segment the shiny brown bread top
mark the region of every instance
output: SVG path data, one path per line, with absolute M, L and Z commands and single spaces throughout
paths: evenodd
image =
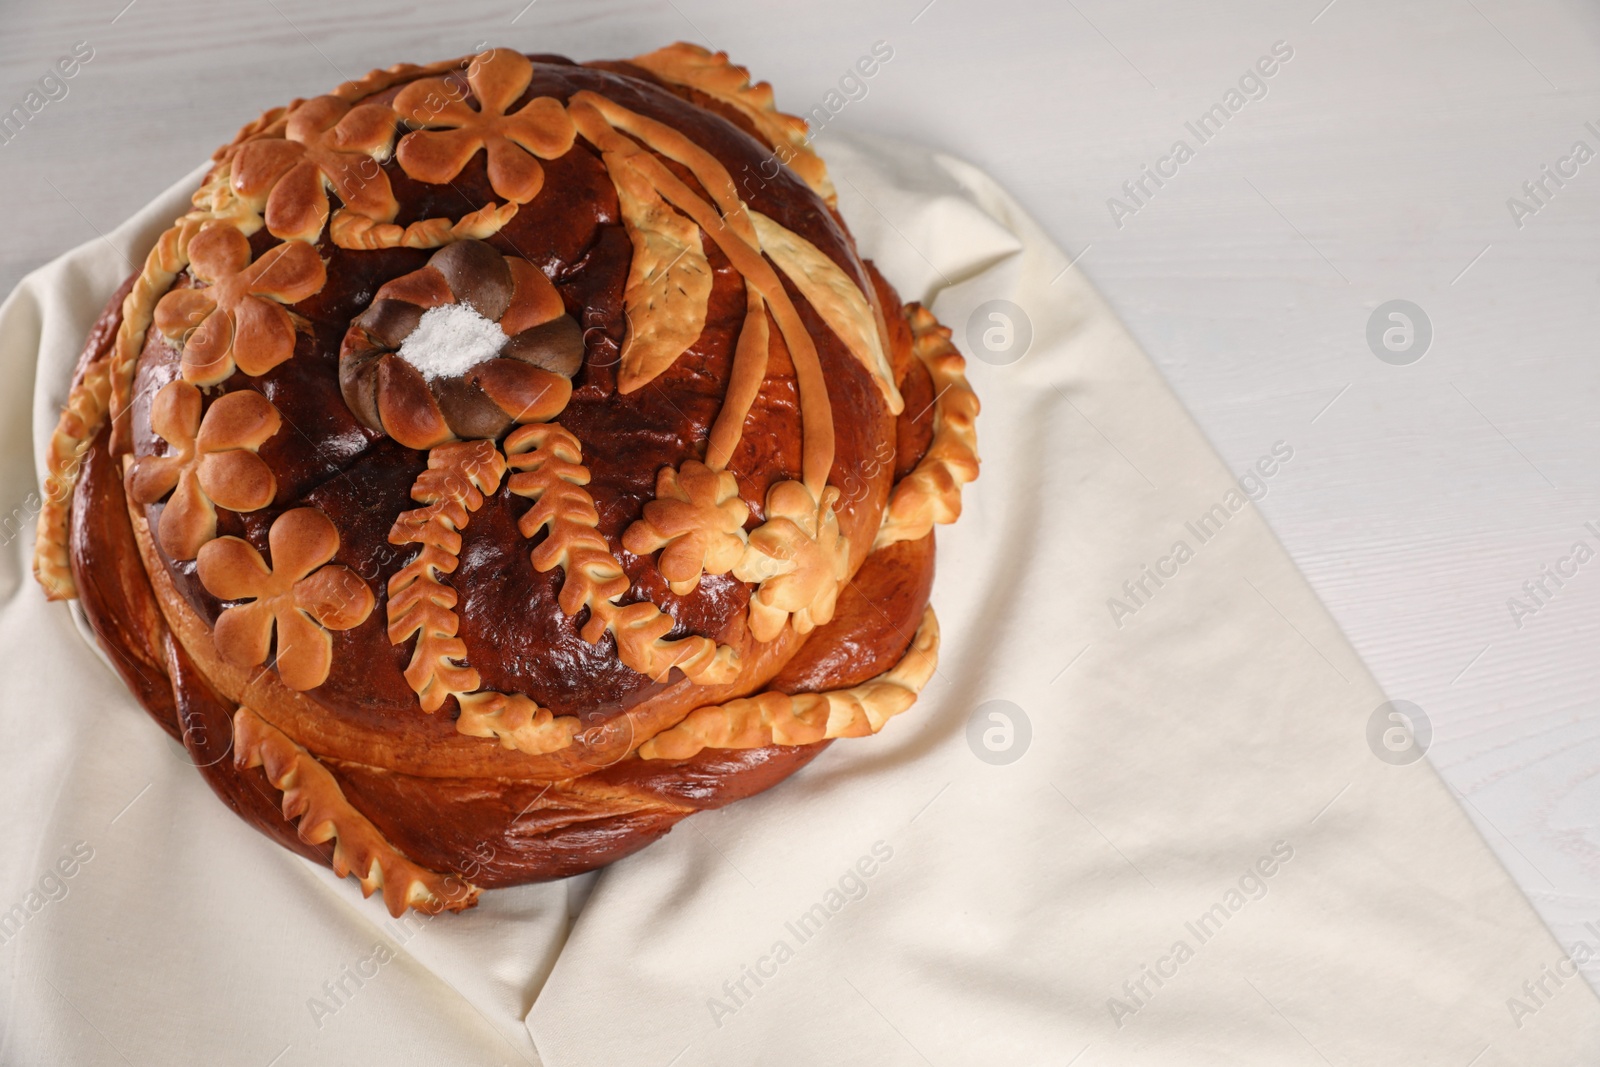
M 758 649 L 743 630 L 751 586 L 727 574 L 705 576 L 684 596 L 671 591 L 651 558 L 628 552 L 621 535 L 655 496 L 657 471 L 704 456 L 707 434 L 722 404 L 745 307 L 745 282 L 712 240 L 704 244 L 713 275 L 704 331 L 682 356 L 643 389 L 619 393 L 616 366 L 627 328 L 621 297 L 634 251 L 619 217 L 617 193 L 593 146 L 580 136 L 566 153 L 542 162 L 543 186 L 487 244 L 544 272 L 582 332 L 585 352 L 560 423 L 580 441 L 602 534 L 632 583 L 623 603 L 650 600 L 673 617 L 672 637 L 703 635 L 746 652 L 747 667 L 732 686 L 697 686 L 678 676 L 656 682 L 620 663 L 610 634 L 591 644 L 557 602 L 562 573 L 535 571 L 517 521 L 528 506 L 505 483 L 472 517 L 451 583 L 458 596 L 459 634 L 486 689 L 532 695 L 542 707 L 602 727 L 627 709 L 647 707 L 664 723 L 692 707 L 753 689 L 778 672 L 802 643 L 790 633 Z M 296 719 L 329 718 L 300 739 L 317 751 L 389 765 L 439 768 L 444 751 L 459 750 L 463 769 L 533 776 L 585 770 L 582 753 L 527 759 L 456 733 L 453 700 L 438 715 L 422 715 L 404 673 L 411 650 L 387 637 L 382 606 L 386 587 L 413 552 L 389 543 L 394 517 L 416 505 L 409 494 L 429 457 L 363 424 L 340 392 L 340 344 L 382 286 L 427 265 L 434 249 L 343 249 L 322 233 L 314 243 L 327 275 L 319 291 L 288 306 L 296 325 L 293 357 L 254 377 L 238 368 L 206 397 L 253 389 L 272 403 L 284 425 L 258 448 L 277 485 L 269 506 L 240 514 L 218 507 L 216 534 L 238 536 L 265 553 L 273 521 L 296 508 L 318 508 L 338 530 L 337 562 L 359 575 L 376 595 L 379 607 L 353 628 L 333 632 L 333 667 L 325 682 L 303 694 L 278 696 L 301 706 Z M 587 90 L 683 132 L 727 168 L 747 204 L 813 243 L 862 288 L 892 332 L 906 329 L 891 291 L 874 281 L 837 216 L 803 180 L 770 164 L 774 153 L 739 111 L 696 91 L 674 87 L 629 64 L 576 65 L 560 57 L 535 56 L 531 83 L 508 112 L 539 96 L 564 101 Z M 926 376 L 901 339 L 887 346 L 906 382 L 907 408 L 897 425 L 871 375 L 791 284 L 785 282 L 824 368 L 835 431 L 831 484 L 854 487 L 837 505 L 855 568 L 871 545 L 892 479 L 915 463 L 928 439 Z M 728 466 L 751 515 L 746 530 L 760 525 L 768 486 L 801 474 L 801 420 L 794 369 L 781 331 L 772 330 L 767 374 Z M 497 198 L 481 151 L 447 184 L 417 182 L 393 157 L 381 164 L 399 207 L 395 223 L 462 216 Z M 135 457 L 162 455 L 171 447 L 151 427 L 152 398 L 180 375 L 179 345 L 152 326 L 137 368 L 129 414 Z M 160 565 L 195 616 L 212 626 L 225 606 L 197 577 L 196 563 L 161 554 Z M 263 227 L 248 239 L 256 260 L 280 243 Z M 690 188 L 707 195 L 688 168 L 668 160 L 665 165 Z M 388 105 L 406 89 L 403 81 L 361 101 Z M 158 531 L 166 503 L 151 502 L 143 514 Z M 462 72 L 444 75 L 470 97 Z M 378 735 L 386 758 L 374 758 Z M 176 288 L 197 284 L 184 274 Z
M 647 845 L 688 814 L 725 805 L 770 787 L 809 762 L 829 743 L 706 750 L 689 759 L 643 760 L 624 756 L 583 776 L 554 783 L 428 773 L 406 774 L 360 761 L 326 761 L 349 799 L 406 858 L 487 889 L 573 874 L 615 860 Z M 279 844 L 325 864 L 333 862 L 333 844 L 308 840 L 279 809 L 279 793 L 262 769 L 236 766 L 235 701 L 221 694 L 195 659 L 205 646 L 195 641 L 193 654 L 167 626 L 173 595 L 168 584 L 158 597 L 138 545 L 137 522 L 124 501 L 122 480 L 104 428 L 86 455 L 72 502 L 72 563 L 85 615 L 112 663 L 153 718 L 184 746 L 188 759 L 234 812 Z M 768 686 L 783 693 L 819 692 L 857 685 L 882 674 L 901 656 L 927 602 L 933 573 L 932 533 L 875 549 L 847 587 L 832 622 L 818 629 Z M 118 322 L 126 284 L 109 305 L 85 344 L 84 364 L 103 358 Z M 914 370 L 901 380 L 909 401 L 918 378 Z
M 583 871 L 636 851 L 686 816 L 771 788 L 836 738 L 867 736 L 910 707 L 934 671 L 940 629 L 930 607 L 934 525 L 959 516 L 961 487 L 977 476 L 976 403 L 948 330 L 857 258 L 803 127 L 725 56 L 680 43 L 625 63 L 576 64 L 499 49 L 423 68 L 403 64 L 263 115 L 221 151 L 191 210 L 166 231 L 93 330 L 50 444 L 34 571 L 50 598 L 76 597 L 118 671 L 228 806 L 276 841 L 382 892 L 391 912 L 469 908 L 481 890 Z M 406 341 L 444 304 L 471 308 L 494 335 L 492 355 L 448 371 L 404 356 Z

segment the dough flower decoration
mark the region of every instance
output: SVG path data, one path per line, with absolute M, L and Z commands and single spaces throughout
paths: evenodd
M 214 643 L 221 657 L 236 666 L 250 668 L 266 664 L 276 628 L 276 666 L 281 681 L 292 690 L 305 691 L 320 685 L 327 679 L 332 664 L 332 631 L 348 630 L 364 622 L 372 611 L 376 600 L 367 583 L 348 567 L 330 564 L 340 545 L 339 532 L 325 514 L 313 508 L 295 508 L 280 515 L 269 530 L 270 566 L 252 545 L 232 535 L 210 541 L 198 552 L 197 573 L 206 590 L 222 601 L 246 601 L 223 610 L 214 627 Z
M 514 113 L 507 110 L 523 95 L 532 78 L 532 63 L 525 55 L 509 49 L 495 49 L 473 60 L 466 77 L 479 108 L 470 107 L 456 86 L 442 78 L 426 78 L 408 84 L 394 100 L 393 108 L 404 121 L 421 128 L 407 134 L 397 146 L 397 160 L 408 175 L 422 182 L 441 184 L 454 180 L 478 150 L 486 151 L 489 183 L 497 195 L 518 205 L 533 200 L 543 186 L 544 174 L 540 159 L 556 159 L 571 149 L 577 132 L 562 103 L 553 97 L 536 97 Z
M 337 96 L 320 96 L 299 104 L 288 113 L 283 138 L 264 138 L 247 142 L 239 148 L 232 162 L 232 184 L 237 195 L 259 208 L 264 204 L 267 231 L 285 241 L 315 241 L 327 222 L 330 210 L 328 188 L 336 193 L 345 210 L 377 222 L 391 222 L 399 209 L 388 178 L 379 163 L 391 154 L 396 118 L 389 108 L 371 103 L 354 106 Z
M 421 269 L 392 280 L 379 289 L 368 309 L 352 322 L 341 347 L 340 384 L 347 405 L 361 422 L 411 448 L 427 449 L 458 439 L 495 439 L 514 424 L 547 421 L 563 411 L 571 394 L 571 378 L 582 364 L 583 333 L 542 271 L 520 258 L 504 256 L 483 241 L 463 240 L 441 247 Z
M 219 223 L 203 227 L 189 244 L 189 272 L 203 287 L 170 290 L 155 306 L 153 319 L 158 330 L 182 349 L 182 378 L 200 386 L 214 385 L 229 378 L 236 368 L 253 377 L 265 373 L 294 355 L 296 325 L 284 305 L 296 303 L 320 291 L 326 280 L 326 267 L 313 247 L 297 240 L 276 245 L 252 261 L 249 239 L 231 225 Z
M 281 418 L 275 407 L 259 393 L 244 389 L 219 396 L 202 415 L 202 397 L 198 388 L 186 381 L 172 381 L 155 395 L 150 412 L 151 429 L 169 444 L 168 454 L 136 458 L 128 476 L 129 497 L 139 505 L 150 505 L 171 494 L 159 518 L 156 539 L 169 558 L 180 561 L 194 559 L 202 547 L 216 536 L 216 506 L 235 512 L 251 512 L 270 505 L 276 492 L 276 477 L 256 452 L 280 428 Z
M 834 505 L 840 497 L 839 489 L 826 485 L 819 500 L 802 482 L 784 481 L 770 487 L 766 502 L 767 521 L 749 534 L 749 547 L 732 572 L 740 580 L 760 583 L 749 602 L 751 636 L 762 643 L 775 639 L 792 616 L 795 631 L 803 635 L 832 619 L 840 586 L 849 577 L 849 543 L 840 531 Z
M 703 573 L 725 574 L 739 563 L 747 550 L 747 539 L 743 527 L 749 516 L 748 506 L 739 498 L 736 478 L 728 471 L 715 471 L 698 461 L 689 460 L 678 470 L 666 466 L 658 473 L 656 499 L 644 504 L 643 517 L 632 524 L 622 536 L 625 549 L 641 557 L 660 550 L 656 566 L 674 593 L 682 596 L 695 590 Z

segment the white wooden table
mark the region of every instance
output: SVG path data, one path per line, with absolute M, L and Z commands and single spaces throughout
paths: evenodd
M 1599 547 L 1600 475 L 1596 469 L 1600 266 L 1600 161 L 1579 163 L 1574 142 L 1600 153 L 1600 10 L 1571 0 L 1526 5 L 1508 0 L 1229 2 L 826 0 L 805 6 L 702 0 L 469 0 L 423 5 L 95 0 L 91 3 L 9 5 L 0 12 L 0 112 L 22 104 L 62 57 L 88 54 L 0 152 L 6 240 L 0 244 L 0 290 L 63 249 L 111 228 L 268 105 L 315 94 L 375 66 L 462 54 L 485 42 L 582 58 L 628 56 L 680 37 L 718 46 L 779 87 L 780 105 L 799 113 L 826 104 L 856 60 L 884 41 L 894 54 L 819 133 L 820 149 L 836 131 L 919 140 L 985 166 L 1011 188 L 1111 300 L 1232 466 L 1241 473 L 1280 442 L 1293 450 L 1259 506 L 1391 695 L 1424 708 L 1433 732 L 1428 756 L 1566 947 L 1600 944 L 1600 559 L 1577 566 L 1573 543 Z M 1375 308 L 1397 298 L 1422 308 L 1433 334 L 1425 355 L 1402 366 L 1378 359 L 1366 336 Z M 1559 587 L 1541 567 L 1566 568 Z M 1537 601 L 1523 588 L 1545 578 Z

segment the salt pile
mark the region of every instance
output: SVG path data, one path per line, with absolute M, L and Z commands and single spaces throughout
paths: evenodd
M 413 332 L 402 341 L 398 354 L 430 380 L 461 375 L 477 364 L 497 356 L 507 339 L 500 326 L 464 304 L 446 304 L 425 311 Z

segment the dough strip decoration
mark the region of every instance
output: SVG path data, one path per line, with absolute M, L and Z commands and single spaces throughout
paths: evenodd
M 865 736 L 879 732 L 888 720 L 910 708 L 936 669 L 940 630 L 932 607 L 926 609 L 908 650 L 892 669 L 859 685 L 840 690 L 790 695 L 772 691 L 697 709 L 677 725 L 645 741 L 637 750 L 642 759 L 687 759 L 704 749 L 744 749 L 778 745 L 803 745 L 836 738 Z

